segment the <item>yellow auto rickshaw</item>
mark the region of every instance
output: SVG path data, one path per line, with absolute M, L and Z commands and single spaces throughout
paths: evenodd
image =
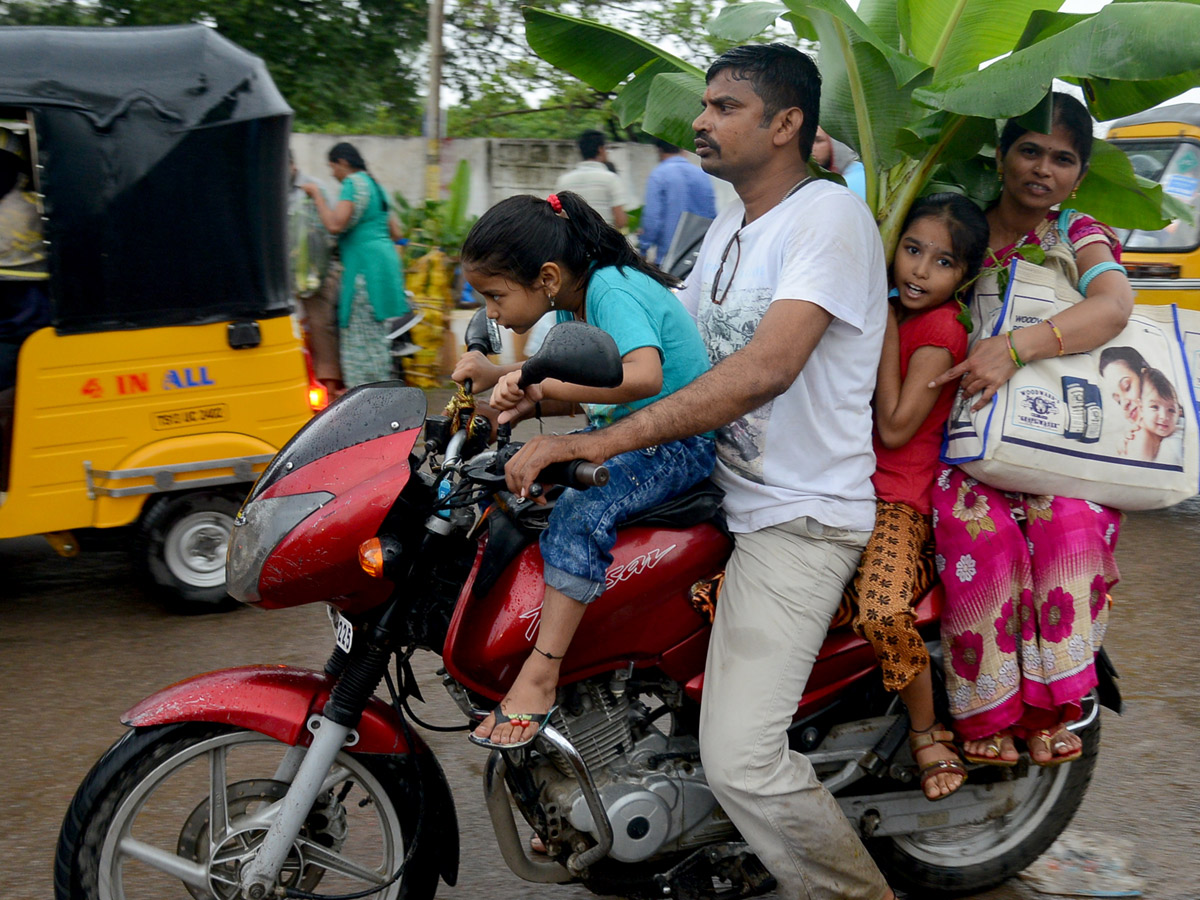
M 19 342 L 7 433 L 0 438 L 8 476 L 0 488 L 0 538 L 41 534 L 64 556 L 77 552 L 80 538 L 114 533 L 136 554 L 135 569 L 178 609 L 210 609 L 224 605 L 226 544 L 238 507 L 255 476 L 313 412 L 305 352 L 292 309 L 286 257 L 287 150 L 291 113 L 260 60 L 201 25 L 145 29 L 0 28 L 0 122 L 26 143 L 30 162 L 27 192 L 40 207 L 44 246 L 42 285 L 50 323 L 27 335 L 7 335 L 0 320 L 0 341 Z
M 1147 111 L 1113 122 L 1106 137 L 1127 154 L 1136 173 L 1160 184 L 1165 192 L 1190 206 L 1196 216 L 1192 223 L 1179 219 L 1158 231 L 1119 231 L 1124 247 L 1122 261 L 1128 271 L 1138 304 L 1173 304 L 1192 309 L 1200 309 L 1200 104 L 1176 104 Z

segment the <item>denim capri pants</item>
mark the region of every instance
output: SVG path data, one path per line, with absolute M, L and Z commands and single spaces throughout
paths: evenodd
M 607 485 L 582 490 L 567 489 L 558 497 L 540 541 L 546 585 L 584 604 L 592 602 L 605 591 L 605 574 L 612 561 L 611 550 L 615 543 L 617 525 L 634 515 L 676 496 L 710 475 L 715 463 L 715 443 L 710 437 L 698 436 L 624 453 L 606 461 L 610 476 Z

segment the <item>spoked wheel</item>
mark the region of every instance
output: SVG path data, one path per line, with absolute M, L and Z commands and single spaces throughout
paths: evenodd
M 1029 774 L 1015 782 L 1014 805 L 1003 815 L 986 822 L 871 841 L 870 848 L 893 887 L 912 891 L 914 896 L 937 897 L 975 893 L 997 885 L 1027 867 L 1049 847 L 1069 823 L 1090 784 L 1099 750 L 1100 724 L 1099 717 L 1078 733 L 1084 744 L 1083 755 L 1074 762 L 1050 768 L 1031 766 Z
M 190 896 L 199 900 L 234 900 L 243 868 L 253 859 L 287 789 L 287 746 L 258 733 L 220 726 L 187 724 L 128 732 L 97 764 L 75 796 L 61 830 L 55 865 L 56 896 L 61 900 L 137 900 Z M 386 759 L 356 756 L 340 752 L 318 798 L 288 856 L 280 880 L 284 887 L 325 894 L 347 894 L 385 884 L 400 867 L 417 826 L 418 806 Z M 414 854 L 399 881 L 371 896 L 388 899 L 433 897 L 438 873 Z

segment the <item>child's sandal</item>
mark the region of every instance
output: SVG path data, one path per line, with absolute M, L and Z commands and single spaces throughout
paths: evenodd
M 942 744 L 955 752 L 955 759 L 938 759 L 919 766 L 920 786 L 927 799 L 933 802 L 949 797 L 966 783 L 968 775 L 967 771 L 960 758 L 954 742 L 954 735 L 950 732 L 942 729 L 922 732 L 911 732 L 909 738 L 909 746 L 915 761 L 918 752 L 936 744 Z M 925 787 L 929 780 L 943 773 L 958 775 L 962 780 L 950 791 L 937 797 L 930 797 L 925 791 Z

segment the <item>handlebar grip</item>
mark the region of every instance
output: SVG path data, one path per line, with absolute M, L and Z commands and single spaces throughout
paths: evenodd
M 610 475 L 609 470 L 602 464 L 596 464 L 580 460 L 576 460 L 569 464 L 573 469 L 570 474 L 572 481 L 581 485 L 602 487 L 608 483 Z
M 551 464 L 539 473 L 537 481 L 531 487 L 530 494 L 534 497 L 540 496 L 543 491 L 542 484 L 557 484 L 578 489 L 596 486 L 603 486 L 608 483 L 610 475 L 609 470 L 602 464 L 596 464 L 580 459 Z

